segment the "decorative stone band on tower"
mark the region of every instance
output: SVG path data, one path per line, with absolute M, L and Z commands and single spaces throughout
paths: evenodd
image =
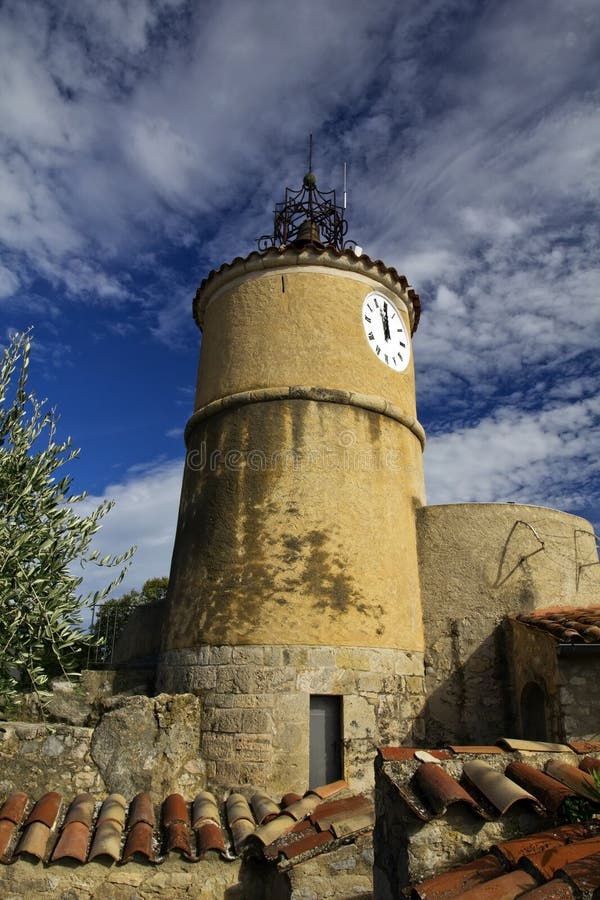
M 423 638 L 414 514 L 425 501 L 422 462 L 424 431 L 416 419 L 413 362 L 401 373 L 382 363 L 367 340 L 362 318 L 364 298 L 373 291 L 394 305 L 408 340 L 418 321 L 419 300 L 402 275 L 366 256 L 309 243 L 253 253 L 209 275 L 195 297 L 194 314 L 203 336 L 194 412 L 186 429 L 187 453 L 159 673 L 161 691 L 193 691 L 203 698 L 202 749 L 213 784 L 263 783 L 275 790 L 288 785 L 294 772 L 299 786 L 309 782 L 309 712 L 319 696 L 338 698 L 344 774 L 357 785 L 371 783 L 375 744 L 418 739 L 423 698 Z

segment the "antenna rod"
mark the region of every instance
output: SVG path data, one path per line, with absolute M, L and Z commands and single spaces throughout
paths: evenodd
M 308 171 L 312 173 L 312 163 L 313 141 L 313 135 L 311 131 L 309 134 L 309 152 Z
M 347 206 L 347 165 L 344 161 L 343 168 L 343 209 L 345 210 Z

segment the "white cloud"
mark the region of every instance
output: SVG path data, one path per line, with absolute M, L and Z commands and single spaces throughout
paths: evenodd
M 94 542 L 102 555 L 122 553 L 134 543 L 138 547 L 129 570 L 123 582 L 116 591 L 116 596 L 132 588 L 139 589 L 148 578 L 168 575 L 175 532 L 179 497 L 183 472 L 183 461 L 179 459 L 157 463 L 131 470 L 122 482 L 108 485 L 102 496 L 90 496 L 85 502 L 85 510 L 92 510 L 104 499 L 115 501 L 115 506 L 103 520 L 103 525 Z M 109 584 L 111 570 L 93 566 L 87 566 L 81 592 L 94 591 Z

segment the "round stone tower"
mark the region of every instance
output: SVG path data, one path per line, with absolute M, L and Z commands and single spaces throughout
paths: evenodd
M 277 207 L 272 245 L 212 272 L 197 291 L 193 315 L 203 335 L 194 412 L 186 427 L 187 453 L 159 671 L 160 690 L 197 692 L 203 699 L 202 752 L 212 784 L 261 783 L 275 791 L 344 776 L 356 786 L 370 784 L 375 745 L 419 738 L 423 687 L 423 638 L 414 511 L 425 502 L 422 457 L 424 431 L 416 419 L 411 337 L 419 318 L 419 299 L 397 271 L 341 245 L 345 227 L 342 211 L 316 189 L 315 177 L 308 175 L 302 189 Z M 301 222 L 293 221 L 303 203 Z

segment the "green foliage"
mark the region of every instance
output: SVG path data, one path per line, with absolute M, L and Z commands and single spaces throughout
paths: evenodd
M 582 797 L 569 797 L 562 802 L 559 811 L 559 822 L 573 824 L 589 821 L 592 817 L 595 811 L 591 803 Z
M 112 646 L 122 631 L 129 617 L 134 609 L 140 606 L 161 602 L 166 599 L 168 583 L 168 577 L 158 577 L 147 580 L 143 585 L 141 591 L 131 590 L 120 597 L 107 600 L 101 605 L 92 627 L 91 632 L 100 647 L 95 657 L 95 662 L 103 662 L 110 659 Z
M 79 515 L 75 508 L 87 494 L 71 495 L 72 477 L 58 472 L 80 454 L 69 440 L 56 441 L 56 413 L 27 389 L 31 343 L 30 333 L 15 335 L 2 357 L 0 368 L 0 584 L 0 692 L 10 696 L 18 690 L 33 690 L 40 698 L 44 695 L 49 678 L 56 674 L 66 675 L 76 667 L 82 646 L 91 639 L 81 630 L 82 610 L 100 601 L 122 580 L 135 548 L 119 556 L 99 557 L 99 553 L 90 549 L 92 539 L 113 504 L 105 501 L 88 515 Z M 92 595 L 80 596 L 77 590 L 82 580 L 71 571 L 75 562 L 123 568 L 106 588 Z

